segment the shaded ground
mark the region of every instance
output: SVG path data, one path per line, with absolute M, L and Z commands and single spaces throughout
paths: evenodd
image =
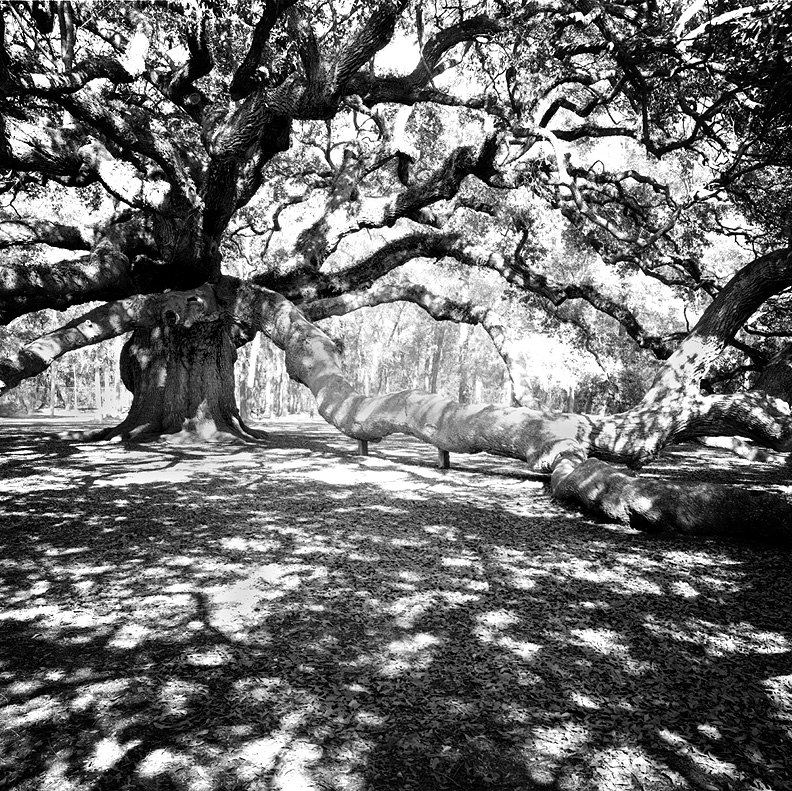
M 47 421 L 28 427 L 0 420 L 0 788 L 76 791 L 278 789 L 395 791 L 399 789 L 792 789 L 792 592 L 789 550 L 741 543 L 652 537 L 590 521 L 555 506 L 538 479 L 506 459 L 452 456 L 451 471 L 436 470 L 434 450 L 405 438 L 389 439 L 360 459 L 353 443 L 319 422 L 274 423 L 267 446 L 204 450 L 154 446 L 137 449 L 46 440 Z M 755 478 L 749 483 L 785 486 L 789 473 L 702 451 L 669 456 L 678 477 Z

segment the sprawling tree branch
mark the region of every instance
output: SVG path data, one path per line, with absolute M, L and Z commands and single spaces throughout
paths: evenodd
M 441 60 L 448 51 L 458 44 L 502 33 L 509 30 L 515 23 L 518 16 L 523 21 L 543 13 L 551 13 L 561 10 L 563 6 L 553 0 L 540 0 L 523 5 L 517 15 L 512 15 L 509 11 L 496 15 L 476 15 L 440 30 L 426 41 L 422 48 L 418 62 L 410 73 L 402 76 L 390 75 L 380 75 L 359 71 L 348 82 L 345 92 L 351 95 L 357 93 L 368 106 L 391 102 L 410 105 L 422 102 L 430 102 L 489 110 L 500 116 L 507 116 L 489 95 L 469 98 L 457 97 L 447 91 L 438 89 L 432 84 L 433 78 L 444 70 Z
M 97 177 L 81 156 L 80 149 L 87 141 L 82 131 L 67 127 L 58 128 L 27 123 L 16 119 L 0 115 L 0 167 L 7 170 L 39 172 L 51 177 L 62 177 L 72 184 L 87 184 Z
M 90 250 L 91 242 L 82 230 L 73 226 L 35 218 L 7 218 L 0 220 L 0 249 L 41 244 L 72 250 Z
M 332 117 L 338 110 L 346 84 L 356 70 L 387 44 L 392 35 L 395 21 L 406 4 L 405 0 L 394 2 L 385 0 L 379 4 L 336 59 L 335 63 L 322 70 L 322 76 L 312 67 L 313 78 L 308 80 L 305 75 L 292 74 L 279 85 L 273 88 L 263 85 L 246 97 L 242 103 L 224 116 L 205 139 L 206 148 L 216 162 L 241 161 L 247 159 L 251 151 L 260 144 L 268 126 L 280 119 L 326 119 Z M 246 71 L 239 81 L 246 89 L 249 84 Z M 278 4 L 278 14 L 286 9 L 286 4 Z M 304 59 L 314 60 L 303 50 Z
M 792 285 L 792 251 L 787 247 L 756 259 L 737 272 L 719 293 L 707 309 L 695 328 L 671 356 L 659 373 L 646 398 L 650 400 L 660 397 L 665 393 L 674 392 L 701 378 L 742 326 L 770 296 L 776 294 Z
M 498 137 L 492 135 L 477 149 L 471 146 L 463 146 L 456 149 L 441 164 L 419 183 L 415 183 L 403 190 L 383 197 L 358 199 L 354 214 L 350 215 L 350 192 L 358 190 L 358 182 L 362 174 L 362 164 L 357 157 L 350 157 L 350 161 L 337 177 L 335 186 L 328 196 L 325 213 L 299 236 L 295 251 L 303 256 L 310 269 L 318 269 L 327 257 L 336 250 L 340 241 L 351 233 L 366 228 L 392 227 L 401 217 L 431 224 L 434 218 L 422 211 L 440 200 L 449 200 L 457 194 L 468 175 L 475 175 L 487 181 L 495 168 L 494 161 L 498 145 Z M 338 194 L 343 186 L 344 194 Z
M 117 84 L 131 83 L 136 77 L 128 73 L 118 60 L 112 57 L 96 57 L 78 64 L 70 71 L 57 74 L 9 74 L 4 81 L 0 83 L 0 96 L 37 96 L 47 98 L 76 93 L 94 80 L 105 79 Z
M 519 343 L 515 340 L 506 320 L 496 311 L 469 300 L 464 301 L 437 294 L 427 287 L 412 283 L 378 284 L 362 292 L 356 292 L 303 304 L 299 307 L 309 320 L 314 321 L 331 316 L 345 315 L 361 308 L 402 301 L 409 302 L 418 306 L 437 321 L 449 321 L 481 326 L 489 336 L 496 350 L 506 366 L 512 384 L 515 401 L 524 406 L 533 406 L 534 402 L 524 355 Z
M 97 309 L 26 346 L 15 357 L 0 364 L 0 378 L 6 388 L 42 370 L 62 353 L 140 326 L 161 322 L 185 325 L 219 316 L 263 331 L 286 352 L 288 372 L 313 390 L 321 414 L 348 436 L 375 441 L 395 432 L 408 433 L 447 451 L 472 453 L 487 451 L 518 458 L 550 473 L 554 495 L 645 530 L 671 529 L 689 533 L 730 533 L 745 529 L 746 522 L 767 537 L 790 539 L 790 506 L 784 500 L 771 495 L 741 494 L 710 486 L 678 486 L 629 476 L 614 469 L 599 459 L 633 462 L 674 441 L 735 431 L 781 451 L 792 447 L 792 418 L 788 404 L 758 392 L 724 396 L 689 395 L 686 390 L 652 396 L 627 413 L 603 417 L 455 403 L 441 397 L 413 391 L 369 397 L 358 394 L 344 376 L 335 344 L 305 318 L 302 312 L 277 293 L 231 278 L 223 278 L 212 287 L 127 300 Z M 724 306 L 716 305 L 707 311 L 695 331 L 711 325 Z
M 662 420 L 642 408 L 607 418 L 569 414 L 552 415 L 525 409 L 502 408 L 485 405 L 461 405 L 435 395 L 411 391 L 368 397 L 357 393 L 343 374 L 336 345 L 279 294 L 227 279 L 219 288 L 220 301 L 230 307 L 236 318 L 260 329 L 286 352 L 288 371 L 312 390 L 322 416 L 350 437 L 376 441 L 392 433 L 406 433 L 448 451 L 471 453 L 487 451 L 522 459 L 533 466 L 550 471 L 554 495 L 645 530 L 669 529 L 687 533 L 737 533 L 749 526 L 763 536 L 790 540 L 791 510 L 786 500 L 770 495 L 742 492 L 715 486 L 681 486 L 627 476 L 590 455 L 624 459 L 634 458 L 643 444 L 661 445 L 683 438 L 721 433 L 728 427 L 784 450 L 792 446 L 792 425 L 788 405 L 785 410 L 775 400 L 759 394 L 685 398 L 667 405 L 676 419 Z M 619 420 L 622 428 L 637 427 L 629 437 L 608 431 Z
M 469 244 L 456 235 L 418 232 L 389 243 L 349 268 L 326 274 L 313 272 L 291 273 L 282 280 L 270 277 L 266 280 L 291 298 L 301 302 L 368 288 L 379 278 L 401 265 L 417 258 L 435 258 L 450 257 L 466 265 L 495 271 L 506 281 L 521 290 L 536 294 L 558 306 L 569 300 L 582 299 L 599 311 L 618 321 L 640 347 L 649 350 L 660 359 L 666 359 L 671 353 L 678 338 L 676 334 L 665 337 L 652 335 L 646 331 L 630 309 L 620 302 L 607 296 L 591 284 L 559 283 L 545 275 L 534 271 L 526 259 L 517 252 L 509 257 L 480 246 Z M 254 282 L 262 282 L 264 278 L 254 278 Z
M 380 50 L 388 44 L 392 37 L 397 19 L 407 5 L 407 0 L 381 0 L 367 21 L 342 49 L 335 65 L 332 86 L 333 93 L 339 98 L 341 93 L 355 74 Z
M 168 288 L 173 282 L 173 273 L 153 258 L 158 252 L 150 227 L 136 216 L 108 225 L 93 243 L 87 255 L 53 264 L 45 261 L 5 262 L 0 269 L 0 321 L 5 323 L 28 312 L 47 308 L 61 310 L 73 305 L 99 300 L 114 300 L 140 293 L 148 293 Z
M 202 13 L 197 23 L 197 30 L 188 31 L 187 40 L 189 56 L 185 64 L 174 72 L 163 87 L 163 92 L 176 105 L 184 109 L 187 114 L 197 122 L 201 122 L 203 112 L 208 100 L 195 85 L 196 81 L 210 74 L 214 66 L 214 60 L 209 46 L 206 14 Z
M 161 169 L 166 179 L 159 179 L 167 188 L 167 202 L 148 199 L 153 209 L 166 210 L 187 215 L 197 207 L 197 191 L 192 176 L 181 157 L 160 129 L 154 129 L 148 116 L 136 114 L 133 123 L 128 123 L 96 98 L 84 95 L 65 97 L 58 99 L 59 104 L 89 127 L 96 130 L 116 147 L 120 155 L 134 164 L 145 173 L 149 168 L 142 167 L 138 157 L 147 157 Z M 104 181 L 111 182 L 99 171 L 103 163 L 111 161 L 120 163 L 121 159 L 111 155 L 107 147 L 97 141 L 88 145 L 88 160 L 93 153 L 94 162 L 88 162 L 97 170 Z M 145 194 L 147 189 L 145 185 L 135 190 L 135 194 Z M 117 182 L 111 186 L 119 192 L 124 188 Z M 117 169 L 121 164 L 113 164 Z
M 266 45 L 271 32 L 278 20 L 286 10 L 293 6 L 296 0 L 267 0 L 264 4 L 264 9 L 261 16 L 254 29 L 250 45 L 243 60 L 236 70 L 229 86 L 229 96 L 236 101 L 241 100 L 254 91 L 263 83 L 257 71 L 262 62 Z
M 0 360 L 0 392 L 13 388 L 25 379 L 43 372 L 57 359 L 68 352 L 125 334 L 133 329 L 158 326 L 161 322 L 189 327 L 197 320 L 206 320 L 215 316 L 217 308 L 213 290 L 209 286 L 189 292 L 169 292 L 164 294 L 138 295 L 102 305 L 59 328 L 42 336 L 20 348 L 14 356 Z

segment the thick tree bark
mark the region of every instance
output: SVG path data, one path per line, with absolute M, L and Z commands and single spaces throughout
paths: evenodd
M 82 436 L 91 439 L 112 439 L 143 441 L 168 435 L 171 442 L 223 442 L 263 438 L 264 434 L 245 425 L 241 418 L 235 401 L 233 369 L 237 354 L 228 325 L 218 321 L 198 322 L 191 327 L 160 325 L 135 331 L 123 348 L 121 358 L 121 374 L 124 384 L 134 395 L 128 416 L 118 425 Z
M 782 248 L 755 259 L 736 273 L 718 294 L 695 327 L 669 358 L 658 374 L 644 401 L 655 400 L 698 383 L 741 327 L 766 300 L 792 284 L 792 251 L 788 248 Z
M 218 322 L 198 322 L 190 328 L 166 325 L 136 331 L 124 347 L 121 359 L 121 371 L 124 383 L 134 396 L 129 415 L 120 425 L 111 430 L 110 435 L 141 439 L 148 435 L 173 435 L 180 440 L 221 441 L 256 438 L 262 435 L 244 426 L 235 401 L 233 368 L 237 355 L 228 325 Z
M 755 385 L 756 389 L 783 400 L 792 403 L 792 343 L 786 345 L 773 357 L 757 379 Z

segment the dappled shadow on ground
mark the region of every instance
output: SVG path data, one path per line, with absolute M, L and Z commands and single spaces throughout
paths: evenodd
M 681 483 L 702 483 L 729 484 L 762 491 L 775 491 L 788 495 L 790 491 L 792 455 L 779 453 L 771 463 L 754 462 L 737 456 L 725 449 L 707 448 L 691 443 L 686 443 L 663 451 L 658 459 L 642 471 L 641 476 Z
M 276 425 L 266 446 L 215 450 L 66 443 L 0 432 L 0 788 L 27 789 L 377 789 L 792 789 L 792 668 L 788 550 L 728 542 L 656 538 L 585 520 L 553 505 L 540 482 L 520 474 L 487 474 L 500 460 L 452 456 L 451 471 L 434 470 L 435 452 L 410 441 L 387 440 L 366 459 L 354 456 L 355 444 L 318 423 Z

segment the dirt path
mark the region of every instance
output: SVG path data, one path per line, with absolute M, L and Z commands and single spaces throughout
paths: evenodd
M 434 450 L 404 437 L 372 446 L 369 458 L 355 456 L 355 444 L 318 421 L 275 422 L 267 445 L 210 449 L 85 444 L 46 440 L 47 421 L 26 428 L 4 420 L 0 435 L 0 788 L 84 790 L 375 789 L 792 789 L 792 652 L 790 550 L 767 546 L 644 536 L 618 526 L 595 523 L 560 508 L 549 499 L 542 480 L 507 459 L 452 456 L 451 471 L 436 470 Z M 669 456 L 679 473 L 784 487 L 789 475 L 777 468 L 757 469 L 711 452 Z

